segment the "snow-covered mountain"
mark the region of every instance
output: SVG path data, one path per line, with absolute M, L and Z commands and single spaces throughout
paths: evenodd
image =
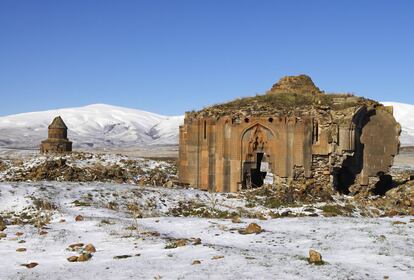
M 61 116 L 68 127 L 68 138 L 74 143 L 74 147 L 92 147 L 96 148 L 111 147 L 149 146 L 156 145 L 176 145 L 178 142 L 179 125 L 183 122 L 183 116 L 178 116 L 168 117 L 139 110 L 100 104 L 85 106 L 85 107 L 62 109 L 39 112 L 27 113 L 0 117 L 0 146 L 11 148 L 37 148 L 42 140 L 47 139 L 47 129 L 54 117 Z
M 414 146 L 414 105 L 402 103 L 394 102 L 381 102 L 387 106 L 394 106 L 394 115 L 396 119 L 402 126 L 402 131 L 400 139 L 402 146 Z
M 175 116 L 169 117 L 139 110 L 100 104 L 93 104 L 85 107 L 62 109 L 13 115 L 0 117 L 0 147 L 33 149 L 38 148 L 41 141 L 47 138 L 47 128 L 55 116 L 61 116 L 69 128 L 68 137 L 74 144 L 74 148 L 123 148 L 137 146 L 144 147 L 158 145 L 178 145 L 178 128 L 183 122 L 183 116 Z M 414 146 L 414 105 L 392 102 L 382 102 L 386 105 L 394 106 L 394 114 L 397 120 L 402 125 L 401 146 Z

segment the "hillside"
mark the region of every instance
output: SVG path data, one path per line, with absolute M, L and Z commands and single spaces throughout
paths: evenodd
M 178 142 L 178 128 L 184 119 L 181 116 L 169 117 L 134 109 L 113 106 L 102 104 L 93 104 L 85 107 L 62 109 L 28 113 L 0 117 L 0 147 L 15 148 L 33 149 L 38 147 L 41 141 L 47 137 L 47 128 L 54 117 L 61 116 L 65 122 L 69 129 L 68 134 L 69 139 L 74 142 L 74 148 L 102 148 L 140 146 L 159 145 L 176 145 Z
M 47 127 L 55 116 L 61 115 L 69 129 L 68 133 L 70 140 L 74 142 L 74 148 L 124 148 L 138 146 L 145 147 L 158 145 L 163 146 L 178 144 L 178 128 L 183 122 L 183 116 L 165 116 L 139 110 L 100 104 L 96 104 L 83 107 L 62 109 L 19 114 L 0 117 L 0 147 L 7 148 L 30 149 L 37 149 L 41 141 L 47 137 Z M 394 114 L 397 120 L 402 126 L 403 131 L 401 137 L 402 146 L 414 146 L 414 105 L 392 102 L 384 102 L 384 104 L 394 106 Z
M 396 119 L 402 126 L 402 131 L 400 139 L 402 146 L 414 146 L 414 105 L 395 102 L 381 102 L 385 105 L 394 107 L 394 115 Z

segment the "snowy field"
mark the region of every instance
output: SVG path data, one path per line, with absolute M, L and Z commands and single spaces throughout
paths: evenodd
M 214 197 L 209 193 L 188 189 L 173 189 L 97 183 L 88 184 L 76 183 L 41 182 L 37 183 L 0 183 L 0 214 L 16 221 L 16 225 L 10 225 L 2 232 L 7 236 L 0 239 L 0 279 L 414 279 L 414 217 L 379 218 L 309 217 L 260 220 L 242 218 L 240 223 L 234 223 L 229 219 L 214 219 L 187 217 L 173 217 L 171 209 L 176 208 L 179 201 L 196 199 L 201 202 L 216 204 L 220 207 L 239 209 L 244 203 L 238 199 L 226 199 L 225 194 Z M 67 250 L 70 245 L 76 243 L 93 244 L 97 250 L 88 262 L 68 262 L 67 258 L 80 253 Z M 310 248 L 320 251 L 326 264 L 317 266 L 309 264 L 306 258 Z M 238 231 L 253 222 L 257 223 L 264 231 L 258 234 L 242 235 Z M 38 263 L 36 267 L 28 269 L 21 264 Z M 44 226 L 36 228 L 36 221 L 46 221 Z M 79 214 L 84 218 L 80 221 L 74 221 Z M 43 200 L 41 207 L 37 202 Z
M 224 194 L 213 194 L 190 189 L 138 186 L 138 175 L 135 185 L 109 183 L 31 182 L 0 183 L 0 216 L 13 223 L 0 233 L 0 279 L 239 279 L 414 279 L 414 217 L 366 218 L 355 208 L 352 217 L 324 217 L 323 209 L 324 203 L 290 208 L 269 209 L 260 205 L 250 206 L 243 196 Z M 155 164 L 147 165 L 134 157 L 177 157 L 178 126 L 182 123 L 183 117 L 167 117 L 136 110 L 105 105 L 93 105 L 84 107 L 0 117 L 0 157 L 7 165 L 21 161 L 16 167 L 0 171 L 0 178 L 6 182 L 9 175 L 23 174 L 43 161 L 38 156 L 38 144 L 47 136 L 47 126 L 56 115 L 62 115 L 69 128 L 69 138 L 75 142 L 75 149 L 99 152 L 113 155 L 100 155 L 87 159 L 67 158 L 68 167 L 95 168 L 99 166 L 125 167 L 130 172 L 142 168 L 144 176 L 150 175 Z M 414 131 L 412 127 L 413 105 L 394 103 L 395 115 L 403 129 L 401 140 L 404 147 L 414 145 Z M 394 169 L 412 170 L 414 165 L 414 153 L 408 150 L 396 158 Z M 92 244 L 97 250 L 87 262 L 69 262 L 68 258 L 83 255 L 86 244 Z M 325 263 L 321 265 L 309 264 L 307 259 L 310 248 L 321 253 Z M 201 218 L 207 216 L 203 210 L 228 217 L 229 213 L 239 213 L 242 217 L 240 222 L 231 219 Z M 244 235 L 239 232 L 251 223 L 257 223 L 264 231 L 257 234 Z M 279 217 L 292 212 L 294 217 L 272 219 L 272 213 Z M 37 263 L 32 269 L 21 265 Z M 76 248 L 69 248 L 78 243 L 84 243 Z M 127 165 L 127 159 L 134 159 L 133 163 Z M 138 142 L 141 148 L 135 148 Z

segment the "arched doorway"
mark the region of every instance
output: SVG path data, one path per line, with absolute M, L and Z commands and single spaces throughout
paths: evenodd
M 242 148 L 242 172 L 241 176 L 243 189 L 256 188 L 260 187 L 267 181 L 269 181 L 270 175 L 273 177 L 272 170 L 274 158 L 271 153 L 270 143 L 274 138 L 273 132 L 269 129 L 260 124 L 255 124 L 243 133 L 241 142 Z

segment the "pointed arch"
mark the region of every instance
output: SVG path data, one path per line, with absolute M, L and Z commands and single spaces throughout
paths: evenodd
M 274 132 L 274 130 L 265 125 L 260 122 L 255 122 L 242 131 L 240 138 L 240 149 L 241 147 L 240 156 L 240 177 L 243 188 L 258 187 L 263 184 L 263 180 L 269 170 L 265 171 L 261 169 L 264 167 L 268 168 L 274 165 L 275 156 L 274 153 L 274 144 L 278 138 L 278 134 Z

